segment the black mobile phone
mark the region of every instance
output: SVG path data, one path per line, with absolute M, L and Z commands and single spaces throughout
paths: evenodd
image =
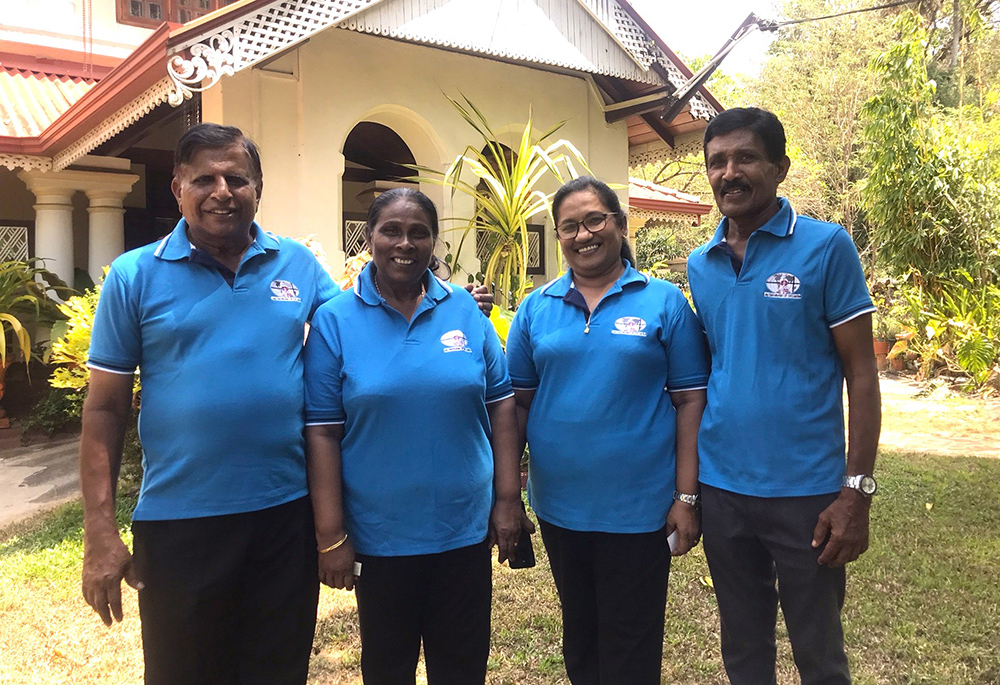
M 513 569 L 530 568 L 535 566 L 536 562 L 531 537 L 528 531 L 522 528 L 519 539 L 515 546 L 513 553 L 509 559 L 509 567 Z M 523 500 L 521 503 L 523 512 L 525 508 Z

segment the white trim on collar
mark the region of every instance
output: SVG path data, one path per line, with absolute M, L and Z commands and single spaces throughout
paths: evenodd
M 169 238 L 172 233 L 164 237 L 160 242 L 158 246 L 154 252 L 154 256 L 159 257 L 161 256 Z

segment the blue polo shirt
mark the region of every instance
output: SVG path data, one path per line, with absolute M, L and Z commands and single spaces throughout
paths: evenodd
M 317 311 L 306 346 L 306 425 L 344 424 L 344 437 L 341 443 L 343 496 L 347 531 L 357 552 L 381 557 L 437 553 L 481 542 L 486 537 L 493 498 L 493 460 L 487 404 L 513 396 L 498 335 L 468 292 L 434 277 L 428 270 L 425 278 L 426 294 L 409 322 L 376 292 L 373 281 L 374 268 L 369 263 L 355 281 L 354 296 L 337 297 Z
M 139 366 L 142 384 L 140 424 L 144 472 L 135 520 L 183 519 L 254 511 L 284 503 L 307 494 L 304 462 L 302 353 L 305 323 L 320 305 L 339 290 L 308 249 L 296 241 L 273 236 L 254 224 L 255 239 L 242 258 L 231 286 L 217 268 L 199 259 L 186 234 L 184 219 L 162 241 L 128 252 L 115 260 L 104 282 L 96 314 L 89 353 L 90 367 L 131 376 Z
M 664 526 L 675 486 L 675 433 L 676 413 L 667 392 L 706 388 L 709 363 L 704 335 L 686 299 L 675 285 L 643 275 L 626 263 L 624 272 L 591 313 L 572 283 L 572 271 L 529 295 L 518 308 L 508 337 L 507 354 L 514 389 L 536 389 L 528 417 L 529 471 L 529 497 L 534 510 L 541 519 L 570 530 L 622 533 L 652 532 Z
M 779 198 L 779 212 L 750 236 L 738 276 L 724 243 L 727 222 L 724 218 L 711 241 L 695 250 L 688 259 L 688 275 L 695 306 L 708 338 L 712 356 L 707 406 L 699 432 L 700 481 L 709 485 L 742 494 L 763 497 L 803 496 L 837 492 L 846 467 L 843 413 L 843 371 L 830 329 L 874 310 L 854 242 L 843 227 L 796 215 L 785 198 Z

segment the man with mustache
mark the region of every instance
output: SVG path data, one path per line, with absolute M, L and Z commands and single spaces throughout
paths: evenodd
M 733 685 L 775 684 L 775 626 L 779 599 L 802 684 L 838 685 L 850 682 L 840 616 L 845 594 L 845 564 L 858 558 L 868 547 L 870 503 L 876 488 L 873 472 L 880 426 L 880 394 L 872 345 L 871 314 L 874 310 L 854 243 L 843 227 L 800 216 L 776 192 L 789 170 L 783 126 L 772 113 L 756 108 L 733 108 L 722 113 L 707 126 L 704 144 L 707 176 L 723 218 L 713 238 L 689 256 L 688 273 L 694 303 L 713 354 L 707 406 L 699 434 L 702 521 L 705 549 L 718 600 L 723 660 Z M 846 378 L 849 406 L 849 443 L 845 445 L 842 396 Z

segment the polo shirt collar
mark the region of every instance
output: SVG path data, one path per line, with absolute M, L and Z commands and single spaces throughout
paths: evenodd
M 607 294 L 622 290 L 624 286 L 638 282 L 644 285 L 649 282 L 649 277 L 635 269 L 631 264 L 623 260 L 624 270 Z M 574 287 L 572 270 L 570 269 L 562 276 L 542 288 L 542 294 L 560 298 L 565 298 L 570 289 Z
M 797 219 L 797 215 L 786 198 L 778 196 L 778 212 L 763 225 L 755 230 L 773 234 L 781 238 L 788 237 L 793 234 Z M 720 222 L 712 239 L 706 246 L 702 252 L 705 253 L 723 243 L 725 239 L 728 226 L 728 218 L 724 218 Z
M 189 258 L 192 250 L 196 249 L 189 239 L 186 233 L 188 224 L 182 217 L 171 233 L 162 239 L 154 253 L 156 257 L 170 261 L 175 261 Z M 253 222 L 251 229 L 255 238 L 243 256 L 241 263 L 254 256 L 271 250 L 280 251 L 280 243 L 274 235 L 263 230 L 257 222 Z
M 368 262 L 355 280 L 354 289 L 355 295 L 368 305 L 377 306 L 383 302 L 383 298 L 379 295 L 375 287 L 374 280 L 375 269 L 374 262 Z M 447 298 L 454 289 L 453 285 L 438 278 L 428 269 L 424 276 L 424 284 L 426 291 L 423 304 L 429 300 L 436 304 Z

